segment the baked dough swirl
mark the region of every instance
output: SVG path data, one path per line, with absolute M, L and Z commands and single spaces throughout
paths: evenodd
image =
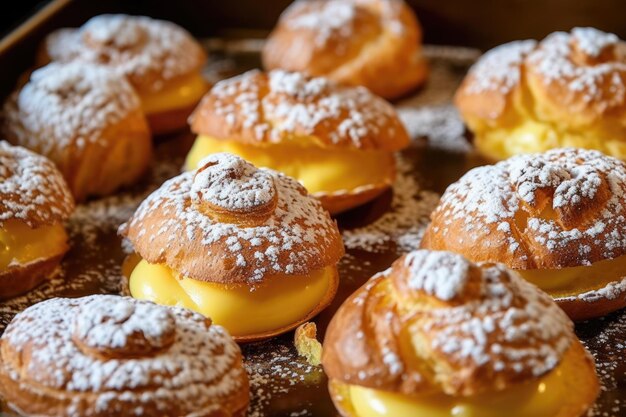
M 77 299 L 52 299 L 33 306 L 16 316 L 0 339 L 0 390 L 10 407 L 27 416 L 66 416 L 78 417 L 133 416 L 244 417 L 249 397 L 248 381 L 239 348 L 225 331 L 197 313 L 177 308 L 171 309 L 131 298 L 105 295 L 96 295 Z
M 394 410 L 403 410 L 406 416 L 455 415 L 448 407 L 463 415 L 502 415 L 506 409 L 493 408 L 499 398 L 508 398 L 511 415 L 575 417 L 581 415 L 595 401 L 599 388 L 592 359 L 574 335 L 572 322 L 547 295 L 499 265 L 473 263 L 459 255 L 448 252 L 418 250 L 405 255 L 394 263 L 391 268 L 375 276 L 344 302 L 329 325 L 323 348 L 323 366 L 329 377 L 331 395 L 342 415 L 349 417 L 382 415 L 368 409 L 369 398 L 378 398 L 374 410 L 387 410 L 387 415 L 398 415 Z M 554 395 L 555 385 L 578 386 L 565 396 L 538 403 L 524 390 L 542 381 L 548 395 Z M 514 401 L 539 405 L 534 411 Z M 545 379 L 552 374 L 562 379 L 556 381 Z M 571 381 L 573 370 L 577 372 L 576 381 Z

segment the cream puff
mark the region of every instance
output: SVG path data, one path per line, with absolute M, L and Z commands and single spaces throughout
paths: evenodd
M 142 109 L 147 116 L 152 132 L 156 134 L 168 133 L 185 127 L 186 119 L 208 88 L 208 85 L 201 73 L 207 58 L 202 46 L 186 31 L 173 23 L 141 16 L 115 15 L 101 15 L 93 18 L 78 29 L 60 29 L 49 35 L 42 46 L 39 61 L 44 64 L 50 61 L 72 61 L 89 62 L 107 66 L 116 71 L 117 76 L 125 76 L 138 93 Z
M 54 63 L 33 72 L 28 82 L 6 101 L 4 111 L 4 132 L 10 142 L 30 149 L 51 159 L 57 166 L 65 178 L 73 194 L 78 201 L 83 201 L 89 196 L 100 196 L 109 194 L 121 187 L 135 183 L 148 167 L 151 159 L 152 145 L 149 129 L 137 95 L 129 83 L 108 68 L 87 63 L 73 62 L 68 64 Z
M 392 99 L 407 94 L 425 81 L 428 70 L 421 48 L 422 36 L 420 24 L 410 7 L 402 0 L 318 0 L 312 1 L 300 0 L 292 3 L 281 16 L 276 27 L 267 40 L 262 53 L 263 65 L 267 70 L 278 69 L 304 72 L 314 76 L 324 76 L 345 84 L 365 86 L 375 94 L 388 99 Z
M 574 28 L 570 33 L 555 32 L 540 42 L 530 40 L 513 42 L 498 47 L 488 52 L 474 65 L 456 93 L 455 102 L 468 127 L 473 131 L 476 148 L 487 158 L 498 160 L 521 153 L 542 152 L 550 149 L 570 146 L 598 150 L 621 159 L 626 159 L 626 44 L 615 35 L 590 28 Z
M 159 306 L 149 302 L 111 295 L 95 295 L 76 299 L 57 298 L 45 301 L 28 308 L 13 319 L 0 339 L 0 393 L 10 407 L 23 416 L 127 417 L 134 416 L 159 417 L 163 416 L 196 417 L 204 416 L 245 417 L 249 398 L 248 377 L 243 367 L 240 349 L 224 329 L 199 314 L 183 309 Z
M 554 150 L 541 154 L 520 155 L 493 165 L 473 169 L 448 188 L 431 216 L 432 221 L 425 233 L 421 244 L 422 248 L 454 251 L 475 262 L 499 262 L 514 270 L 552 296 L 571 318 L 578 320 L 601 316 L 626 306 L 626 163 L 596 151 L 569 148 Z
M 184 306 L 212 318 L 214 322 L 225 327 L 237 341 L 259 340 L 288 331 L 313 317 L 332 301 L 338 285 L 337 263 L 345 251 L 336 224 L 318 202 L 296 181 L 272 170 L 257 168 L 238 157 L 230 154 L 215 154 L 202 160 L 197 170 L 184 173 L 166 182 L 143 202 L 129 221 L 120 228 L 120 233 L 129 240 L 141 259 L 130 274 L 129 284 L 132 297 L 150 300 L 160 304 Z
M 377 275 L 344 302 L 330 323 L 323 347 L 323 367 L 328 376 L 331 397 L 343 417 L 446 417 L 450 416 L 511 417 L 578 417 L 584 415 L 599 394 L 599 384 L 592 358 L 574 334 L 572 322 L 547 295 L 498 264 L 474 264 L 460 255 L 447 252 L 418 250 L 403 256 L 386 271 Z
M 67 235 L 64 224 L 74 209 L 74 201 L 70 191 L 62 176 L 52 162 L 45 158 L 20 147 L 14 147 L 0 140 L 0 299 L 6 299 L 26 292 L 37 286 L 52 274 L 69 248 Z
M 363 88 L 343 86 L 324 78 L 313 78 L 280 70 L 265 73 L 255 70 L 218 83 L 203 99 L 190 118 L 191 129 L 198 137 L 187 158 L 186 169 L 195 169 L 199 161 L 206 156 L 218 152 L 228 152 L 238 155 L 256 165 L 280 171 L 302 183 L 312 195 L 320 199 L 325 208 L 334 214 L 355 207 L 373 199 L 384 191 L 393 183 L 395 176 L 394 152 L 408 145 L 409 138 L 393 107 L 385 101 L 373 95 Z

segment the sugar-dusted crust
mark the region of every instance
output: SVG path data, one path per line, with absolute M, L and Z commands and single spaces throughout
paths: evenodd
M 166 182 L 143 202 L 129 221 L 120 228 L 120 233 L 129 239 L 141 257 L 151 263 L 163 263 L 182 275 L 196 280 L 229 284 L 260 284 L 267 278 L 278 274 L 299 275 L 334 265 L 344 253 L 342 240 L 335 223 L 317 200 L 307 195 L 306 190 L 294 180 L 272 170 L 258 169 L 238 157 L 228 154 L 214 154 L 202 160 L 199 170 L 182 174 Z
M 477 262 L 500 262 L 514 269 L 554 269 L 588 265 L 601 260 L 612 259 L 626 254 L 626 164 L 601 152 L 569 148 L 553 150 L 542 154 L 520 155 L 493 165 L 473 169 L 447 189 L 431 216 L 432 220 L 421 243 L 423 248 L 457 252 Z
M 552 371 L 570 351 L 575 350 L 575 360 L 588 369 L 589 381 L 580 381 L 587 389 L 588 397 L 581 403 L 588 407 L 594 401 L 599 389 L 592 360 L 575 338 L 572 322 L 547 295 L 500 265 L 471 263 L 461 256 L 453 253 L 420 250 L 412 252 L 396 261 L 390 269 L 376 276 L 343 303 L 327 329 L 323 353 L 323 366 L 331 381 L 331 392 L 336 403 L 341 407 L 343 401 L 335 390 L 337 384 L 355 385 L 412 396 L 442 393 L 451 396 L 469 396 L 497 392 L 541 377 Z M 584 411 L 579 409 L 567 416 L 578 416 Z
M 188 310 L 163 307 L 151 303 L 118 296 L 97 295 L 76 299 L 52 299 L 38 304 L 17 315 L 0 340 L 0 392 L 10 406 L 26 415 L 87 417 L 130 416 L 232 417 L 244 415 L 249 399 L 248 378 L 243 368 L 240 350 L 223 328 L 211 324 L 210 320 Z
M 74 201 L 66 183 L 60 173 L 51 161 L 24 148 L 10 145 L 4 141 L 0 141 L 0 224 L 6 221 L 16 219 L 24 222 L 32 228 L 58 224 L 66 220 L 74 210 Z
M 136 93 L 127 81 L 106 68 L 87 63 L 73 62 L 68 64 L 54 63 L 34 72 L 26 85 L 14 93 L 5 104 L 5 115 L 4 132 L 11 142 L 26 147 L 51 159 L 61 171 L 77 200 L 82 201 L 88 196 L 109 194 L 121 186 L 133 183 L 143 174 L 149 165 L 152 149 L 150 133 Z
M 374 149 L 392 151 L 398 150 L 408 145 L 409 138 L 393 107 L 383 99 L 378 98 L 362 87 L 343 86 L 322 77 L 312 78 L 300 74 L 277 70 L 266 73 L 254 70 L 242 75 L 217 83 L 203 99 L 190 118 L 191 128 L 194 133 L 206 135 L 219 139 L 235 141 L 255 145 L 266 143 L 292 142 L 332 148 Z
M 455 102 L 466 122 L 472 130 L 481 132 L 486 129 L 510 126 L 520 120 L 530 119 L 559 126 L 564 130 L 579 130 L 600 129 L 608 132 L 617 130 L 626 123 L 626 44 L 613 35 L 590 28 L 575 28 L 570 32 L 555 32 L 540 42 L 531 40 L 514 42 L 497 47 L 485 54 L 470 71 L 455 96 Z
M 403 0 L 358 0 L 304 1 L 293 2 L 281 16 L 276 27 L 270 35 L 263 50 L 263 64 L 266 69 L 281 69 L 304 72 L 316 76 L 324 76 L 343 83 L 365 86 L 374 93 L 386 98 L 395 98 L 405 94 L 424 82 L 428 73 L 427 66 L 421 52 L 421 27 L 409 6 Z
M 159 91 L 167 87 L 168 83 L 176 81 L 190 74 L 199 72 L 206 60 L 206 53 L 187 31 L 173 23 L 142 16 L 120 15 L 102 15 L 94 17 L 78 29 L 61 29 L 49 34 L 42 47 L 40 63 L 44 64 L 51 60 L 66 62 L 75 60 L 105 65 L 116 71 L 118 76 L 125 76 L 139 92 Z

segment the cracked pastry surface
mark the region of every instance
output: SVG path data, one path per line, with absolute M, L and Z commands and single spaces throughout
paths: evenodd
M 428 74 L 428 68 L 421 51 L 422 32 L 417 18 L 409 6 L 402 0 L 341 0 L 321 1 L 294 1 L 282 14 L 274 30 L 269 36 L 262 53 L 264 69 L 280 69 L 303 72 L 316 76 L 324 76 L 345 84 L 363 86 L 379 96 L 392 99 L 406 94 L 424 82 Z
M 184 309 L 163 307 L 149 302 L 111 295 L 95 295 L 76 299 L 55 298 L 32 306 L 16 316 L 0 339 L 0 390 L 10 406 L 24 415 L 93 417 L 100 416 L 174 416 L 239 417 L 245 415 L 249 397 L 248 377 L 243 367 L 240 349 L 225 330 L 199 314 Z
M 65 230 L 64 223 L 74 210 L 74 201 L 68 187 L 61 174 L 51 161 L 24 148 L 13 146 L 4 141 L 0 142 L 0 299 L 8 298 L 29 291 L 51 275 L 68 249 L 68 236 Z
M 575 28 L 570 32 L 555 32 L 539 42 L 532 40 L 518 41 L 499 46 L 488 52 L 474 65 L 456 93 L 455 102 L 469 128 L 474 132 L 476 149 L 491 159 L 500 160 L 516 154 L 538 152 L 561 147 L 577 147 L 598 150 L 621 159 L 626 159 L 626 131 L 624 127 L 626 112 L 626 44 L 615 35 L 590 28 Z
M 136 93 L 127 81 L 107 68 L 87 63 L 72 62 L 67 64 L 53 63 L 32 73 L 30 80 L 7 100 L 4 107 L 5 112 L 4 131 L 9 141 L 32 150 L 47 157 L 55 163 L 65 178 L 75 198 L 81 202 L 89 196 L 100 196 L 109 194 L 121 187 L 136 182 L 149 166 L 152 150 L 150 132 Z
M 333 400 L 344 417 L 481 415 L 490 417 L 500 415 L 544 417 L 581 416 L 593 403 L 600 390 L 593 361 L 574 334 L 572 322 L 547 295 L 498 264 L 476 264 L 455 253 L 420 250 L 405 255 L 394 263 L 391 268 L 375 276 L 344 302 L 329 325 L 324 344 L 323 363 Z
M 553 150 L 540 154 L 519 155 L 493 165 L 473 169 L 446 190 L 438 206 L 431 216 L 432 220 L 421 243 L 423 248 L 457 252 L 476 262 L 500 262 L 515 270 L 524 277 L 552 295 L 573 319 L 583 319 L 605 315 L 626 305 L 624 266 L 626 259 L 626 222 L 624 200 L 626 189 L 626 165 L 619 160 L 595 151 L 569 148 Z
M 104 65 L 115 71 L 118 77 L 125 76 L 138 93 L 142 108 L 148 119 L 152 132 L 156 134 L 168 133 L 186 126 L 186 118 L 208 88 L 208 84 L 202 76 L 201 70 L 207 59 L 204 51 L 197 41 L 186 31 L 173 23 L 142 16 L 110 15 L 95 16 L 79 28 L 64 28 L 51 33 L 46 39 L 41 49 L 40 63 L 44 64 L 50 61 L 70 62 L 75 61 Z
M 120 233 L 129 239 L 142 259 L 130 275 L 130 288 L 133 296 L 169 305 L 181 305 L 201 312 L 227 328 L 237 340 L 256 340 L 284 332 L 311 318 L 328 305 L 334 296 L 338 283 L 336 264 L 345 251 L 336 225 L 317 200 L 307 195 L 306 190 L 294 180 L 270 169 L 260 169 L 232 154 L 215 154 L 204 159 L 197 170 L 184 173 L 168 181 L 145 200 L 127 223 L 121 227 Z
M 301 74 L 277 70 L 265 73 L 256 70 L 218 83 L 205 97 L 190 118 L 191 130 L 199 136 L 187 158 L 186 169 L 193 169 L 204 156 L 218 152 L 228 152 L 236 154 L 258 166 L 274 169 L 297 179 L 334 214 L 370 201 L 388 188 L 395 178 L 395 163 L 393 153 L 408 145 L 408 136 L 391 105 L 360 87 L 346 87 L 324 78 L 312 78 Z

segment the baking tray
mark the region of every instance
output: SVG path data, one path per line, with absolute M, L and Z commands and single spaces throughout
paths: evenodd
M 398 256 L 418 246 L 429 216 L 443 190 L 469 169 L 484 163 L 473 151 L 462 123 L 450 102 L 453 92 L 469 67 L 480 54 L 477 50 L 459 47 L 426 46 L 425 51 L 431 66 L 431 76 L 425 87 L 395 104 L 412 138 L 411 147 L 398 154 L 399 175 L 392 189 L 371 203 L 337 217 L 348 252 L 339 265 L 341 280 L 338 294 L 332 305 L 316 318 L 319 334 L 323 335 L 330 319 L 343 300 L 375 273 L 387 268 Z M 79 296 L 96 293 L 124 293 L 127 283 L 122 272 L 122 264 L 131 248 L 116 235 L 117 227 L 129 217 L 142 199 L 167 179 L 179 173 L 186 153 L 194 140 L 190 131 L 159 139 L 150 172 L 140 184 L 110 197 L 90 201 L 79 206 L 68 224 L 72 248 L 54 277 L 27 295 L 0 303 L 0 332 L 14 315 L 33 303 L 56 296 Z M 319 417 L 338 416 L 327 393 L 327 380 L 321 368 L 310 365 L 294 351 L 292 332 L 272 340 L 242 346 L 251 382 L 250 417 L 273 416 L 312 416 Z M 601 395 L 590 416 L 626 416 L 626 364 L 623 358 L 626 347 L 626 312 L 618 312 L 602 319 L 579 324 L 575 330 L 594 355 L 603 387 Z M 263 40 L 235 37 L 202 39 L 211 59 L 205 73 L 213 81 L 259 66 L 259 51 Z M 1 88 L 9 91 L 15 80 L 3 78 Z M 14 416 L 6 411 L 1 416 Z

